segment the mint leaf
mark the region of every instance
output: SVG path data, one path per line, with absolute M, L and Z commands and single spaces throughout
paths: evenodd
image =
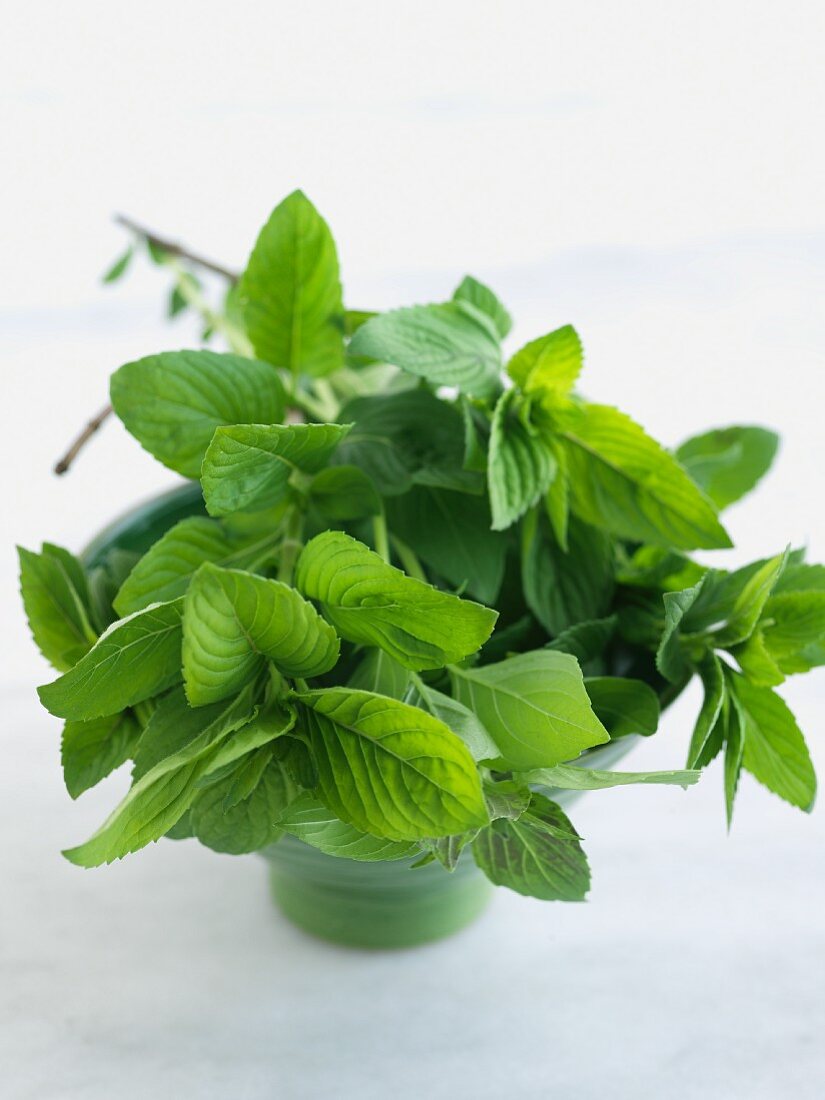
M 784 682 L 785 674 L 781 669 L 766 645 L 763 631 L 758 627 L 744 643 L 731 647 L 730 652 L 747 678 L 753 683 L 765 686 L 776 686 Z
M 76 798 L 86 790 L 91 788 L 130 758 L 141 734 L 141 728 L 129 711 L 119 714 L 87 721 L 67 722 L 64 727 L 61 744 L 61 755 L 65 785 L 71 797 Z
M 378 695 L 342 688 L 297 693 L 296 697 L 305 707 L 310 742 L 318 769 L 318 795 L 337 816 L 362 831 L 395 840 L 408 840 L 459 833 L 487 822 L 478 772 L 467 748 L 442 722 L 417 708 Z
M 567 325 L 527 344 L 511 358 L 507 365 L 507 372 L 526 396 L 534 397 L 542 404 L 547 404 L 551 407 L 561 398 L 565 397 L 574 386 L 583 365 L 583 352 L 580 339 L 575 329 Z
M 699 598 L 705 584 L 707 574 L 694 586 L 679 592 L 668 592 L 663 595 L 665 615 L 665 624 L 656 656 L 656 666 L 661 675 L 675 684 L 690 674 L 691 666 L 688 658 L 683 651 L 680 635 L 680 627 L 684 618 Z
M 382 509 L 381 499 L 368 475 L 355 466 L 334 466 L 321 470 L 313 479 L 309 488 L 310 501 L 325 519 L 338 522 L 379 515 Z
M 583 520 L 629 539 L 682 549 L 729 547 L 731 543 L 711 504 L 677 462 L 624 413 L 607 406 L 583 404 L 572 421 L 562 430 L 570 472 L 571 506 Z
M 491 530 L 490 510 L 485 498 L 420 485 L 402 496 L 389 498 L 386 507 L 390 529 L 439 575 L 451 585 L 486 604 L 494 604 L 503 580 L 508 541 L 505 535 Z
M 557 470 L 545 496 L 545 510 L 558 544 L 566 553 L 569 549 L 568 540 L 568 532 L 570 512 L 570 482 L 566 451 L 558 439 L 552 437 L 549 441 L 550 448 L 556 461 Z
M 419 677 L 415 678 L 405 697 L 405 701 L 432 714 L 452 730 L 466 745 L 475 761 L 493 760 L 499 756 L 498 748 L 477 716 L 462 703 L 424 683 Z
M 234 512 L 263 510 L 279 502 L 287 494 L 290 477 L 296 472 L 315 473 L 325 465 L 338 444 L 347 434 L 351 425 L 325 424 L 301 424 L 279 425 L 240 424 L 217 428 L 204 456 L 201 478 L 207 509 L 211 515 L 226 515 Z
M 259 235 L 239 284 L 238 293 L 247 334 L 257 355 L 296 374 L 304 373 L 316 377 L 328 374 L 343 365 L 343 309 L 338 260 L 334 241 L 326 223 L 302 191 L 295 191 L 276 207 Z M 267 423 L 266 418 L 238 417 L 234 422 Z
M 299 794 L 299 790 L 278 759 L 274 758 L 266 747 L 260 750 L 265 766 L 252 789 L 246 796 L 227 807 L 226 803 L 237 781 L 237 772 L 232 773 L 198 793 L 192 804 L 191 819 L 193 833 L 201 843 L 212 850 L 229 854 L 241 854 L 259 850 L 278 839 L 281 831 L 275 823 Z
M 727 620 L 715 637 L 715 643 L 722 648 L 745 642 L 753 632 L 772 592 L 787 563 L 788 555 L 787 549 L 783 554 L 775 556 L 754 570 L 729 575 L 723 583 L 724 596 L 735 595 Z M 737 583 L 740 577 L 745 581 L 741 584 Z
M 296 586 L 304 595 L 321 603 L 325 614 L 344 638 L 362 644 L 380 646 L 406 668 L 417 670 L 440 667 L 477 651 L 490 635 L 497 617 L 496 612 L 477 604 L 440 591 L 407 575 L 390 565 L 363 544 L 342 532 L 328 531 L 317 536 L 304 547 L 296 566 Z
M 714 653 L 708 652 L 703 658 L 698 668 L 704 691 L 703 702 L 693 731 L 688 753 L 687 768 L 703 767 L 707 765 L 721 746 L 719 742 L 713 752 L 712 737 L 718 724 L 723 718 L 723 710 L 726 694 L 725 678 L 720 660 Z
M 579 667 L 574 657 L 544 649 L 513 656 L 498 663 L 475 668 L 450 668 L 454 696 L 476 715 L 490 735 L 507 764 L 516 769 L 550 766 L 575 757 L 584 749 L 608 741 L 609 735 L 593 712 Z
M 45 543 L 40 554 L 18 547 L 20 570 L 20 589 L 30 629 L 34 640 L 44 657 L 59 671 L 66 671 L 91 648 L 97 636 L 90 623 L 88 610 L 89 596 L 86 579 L 81 566 L 66 550 Z
M 728 696 L 729 701 L 724 710 L 725 721 L 724 740 L 725 751 L 724 756 L 724 787 L 727 823 L 729 830 L 731 826 L 734 803 L 743 761 L 745 737 L 745 715 L 735 693 Z
M 546 648 L 572 654 L 582 666 L 601 656 L 615 633 L 618 621 L 617 615 L 605 618 L 579 622 L 563 631 L 551 642 L 547 644 Z
M 278 828 L 328 855 L 365 862 L 392 860 L 408 858 L 415 854 L 417 849 L 413 843 L 402 841 L 392 841 L 363 832 L 340 820 L 310 792 L 305 792 L 290 804 L 278 820 Z
M 154 602 L 168 601 L 184 594 L 194 574 L 202 563 L 208 562 L 228 568 L 250 568 L 269 555 L 279 536 L 279 531 L 253 532 L 249 534 L 235 533 L 217 521 L 194 515 L 181 521 L 167 531 L 134 566 L 115 597 L 114 605 L 119 615 L 127 615 Z
M 152 697 L 181 679 L 180 662 L 182 599 L 152 605 L 111 625 L 89 651 L 72 669 L 53 682 L 38 689 L 41 702 L 53 715 L 77 721 L 93 719 L 118 713 L 127 707 Z
M 134 253 L 134 247 L 130 244 L 126 249 L 114 262 L 107 270 L 101 278 L 101 282 L 105 284 L 112 284 L 120 280 L 127 271 L 131 263 Z
M 808 591 L 804 592 L 783 592 L 768 599 L 763 610 L 761 635 L 767 652 L 782 672 L 788 674 L 807 671 L 812 666 L 806 655 L 810 647 L 825 639 L 825 591 Z
M 110 393 L 114 410 L 129 431 L 147 451 L 165 465 L 186 477 L 199 477 L 204 455 L 217 427 L 241 423 L 276 423 L 284 417 L 284 393 L 276 369 L 266 362 L 203 350 L 159 353 L 124 365 L 111 376 Z
M 547 900 L 582 901 L 590 887 L 590 875 L 587 860 L 571 822 L 556 804 L 538 794 L 534 794 L 529 809 L 515 821 L 502 819 L 483 829 L 473 843 L 473 853 L 477 864 L 491 881 L 521 894 Z
M 563 764 L 550 768 L 540 769 L 522 774 L 522 778 L 529 783 L 551 790 L 593 790 L 610 788 L 623 785 L 678 785 L 685 788 L 698 782 L 701 772 L 696 770 L 640 772 L 616 772 L 591 769 L 574 765 Z
M 519 397 L 517 391 L 509 390 L 500 397 L 493 416 L 488 459 L 488 486 L 494 530 L 504 530 L 510 526 L 546 493 L 555 475 L 557 468 L 553 450 L 538 429 L 526 422 L 519 410 Z
M 761 427 L 745 426 L 734 426 L 707 432 L 685 441 L 676 451 L 676 456 L 692 478 L 720 510 L 730 505 L 751 491 L 771 466 L 778 448 L 779 438 L 775 433 Z
M 348 682 L 346 686 L 403 700 L 410 686 L 410 672 L 382 649 L 378 648 L 369 648 Z
M 508 312 L 491 289 L 471 276 L 466 276 L 453 294 L 454 300 L 467 303 L 489 317 L 493 323 L 499 339 L 503 340 L 509 333 L 512 327 L 512 318 Z
M 649 736 L 657 731 L 660 713 L 659 700 L 654 690 L 643 681 L 622 677 L 600 676 L 585 678 L 584 685 L 596 716 L 609 733 L 611 739 L 634 734 Z
M 207 563 L 201 566 L 193 578 L 186 596 L 183 627 L 183 677 L 188 700 L 194 706 L 214 703 L 235 693 L 260 672 L 268 658 L 286 675 L 302 677 L 316 676 L 331 669 L 338 659 L 339 642 L 335 632 L 294 589 L 278 581 L 255 576 L 236 570 L 223 569 Z
M 359 328 L 352 338 L 349 349 L 351 354 L 389 363 L 438 385 L 451 385 L 472 396 L 487 397 L 498 390 L 501 361 L 498 342 L 488 327 L 461 307 L 461 302 L 403 308 L 376 315 Z

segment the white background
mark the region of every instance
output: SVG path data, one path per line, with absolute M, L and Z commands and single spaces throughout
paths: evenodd
M 668 445 L 702 428 L 734 422 L 769 423 L 785 437 L 779 464 L 753 499 L 729 511 L 735 562 L 807 541 L 812 559 L 825 559 L 822 501 L 825 231 L 823 133 L 825 9 L 818 3 L 487 3 L 45 3 L 8 7 L 0 47 L 0 107 L 3 137 L 0 341 L 3 488 L 8 526 L 0 551 L 3 713 L 0 805 L 0 1060 L 9 1097 L 444 1097 L 555 1096 L 777 1098 L 823 1095 L 825 817 L 804 818 L 744 778 L 733 834 L 725 838 L 718 767 L 695 790 L 635 789 L 589 794 L 573 815 L 590 852 L 596 882 L 588 906 L 540 905 L 501 891 L 488 917 L 453 942 L 386 956 L 341 951 L 308 941 L 271 914 L 258 861 L 218 857 L 189 845 L 160 845 L 108 870 L 83 873 L 61 861 L 58 849 L 85 837 L 125 785 L 119 775 L 72 806 L 60 789 L 57 722 L 38 711 L 32 689 L 50 675 L 28 639 L 18 605 L 12 544 L 54 539 L 75 549 L 113 513 L 175 480 L 111 423 L 63 480 L 49 467 L 82 422 L 106 401 L 107 374 L 129 358 L 194 342 L 189 323 L 162 324 L 163 281 L 144 263 L 118 288 L 101 288 L 98 276 L 125 243 L 109 216 L 118 209 L 237 267 L 273 204 L 299 185 L 330 221 L 339 243 L 348 304 L 366 308 L 443 298 L 467 270 L 491 283 L 517 316 L 517 342 L 572 321 L 587 347 L 585 392 L 621 405 Z M 691 694 L 668 717 L 663 733 L 633 755 L 633 767 L 680 765 L 697 699 Z M 815 674 L 785 691 L 822 766 L 824 684 Z

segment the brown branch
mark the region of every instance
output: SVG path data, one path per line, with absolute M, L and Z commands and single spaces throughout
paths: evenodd
M 190 250 L 178 243 L 162 238 L 127 216 L 118 214 L 114 218 L 116 223 L 145 239 L 149 244 L 171 255 L 176 256 L 224 278 L 235 284 L 239 278 L 239 274 Z
M 96 416 L 91 419 L 72 443 L 64 455 L 54 466 L 54 474 L 61 475 L 67 471 L 80 451 L 88 441 L 100 428 L 105 421 L 113 412 L 112 406 L 108 404 Z

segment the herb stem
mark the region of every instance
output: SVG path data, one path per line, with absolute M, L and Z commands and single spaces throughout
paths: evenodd
M 400 561 L 405 572 L 410 576 L 425 583 L 429 583 L 423 568 L 418 557 L 410 547 L 395 535 L 393 534 L 391 538 L 392 545 Z
M 391 561 L 388 533 L 385 514 L 382 509 L 381 513 L 373 518 L 373 534 L 375 549 L 378 554 L 389 564 Z
M 126 215 L 118 214 L 114 217 L 115 222 L 146 241 L 152 246 L 164 252 L 173 257 L 177 257 L 220 276 L 233 284 L 237 283 L 239 279 L 239 274 L 190 250 L 179 243 L 161 237 Z
M 304 516 L 300 507 L 295 505 L 287 522 L 285 535 L 281 548 L 277 579 L 286 584 L 291 584 L 296 560 L 303 545 L 302 539 Z

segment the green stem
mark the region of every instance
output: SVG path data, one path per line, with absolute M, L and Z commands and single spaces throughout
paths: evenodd
M 402 565 L 404 570 L 408 575 L 425 583 L 429 583 L 423 568 L 417 556 L 407 544 L 393 534 L 391 538 L 392 545 Z
M 295 504 L 287 522 L 285 536 L 280 549 L 280 557 L 277 575 L 277 579 L 282 582 L 288 584 L 292 583 L 294 567 L 299 553 L 302 548 L 302 536 L 304 521 L 304 514 L 299 506 Z
M 381 513 L 373 518 L 373 534 L 375 549 L 385 562 L 390 563 L 391 559 L 385 513 L 384 515 L 383 509 Z
M 145 729 L 155 709 L 154 705 L 149 699 L 135 704 L 134 703 L 131 709 L 142 729 Z

